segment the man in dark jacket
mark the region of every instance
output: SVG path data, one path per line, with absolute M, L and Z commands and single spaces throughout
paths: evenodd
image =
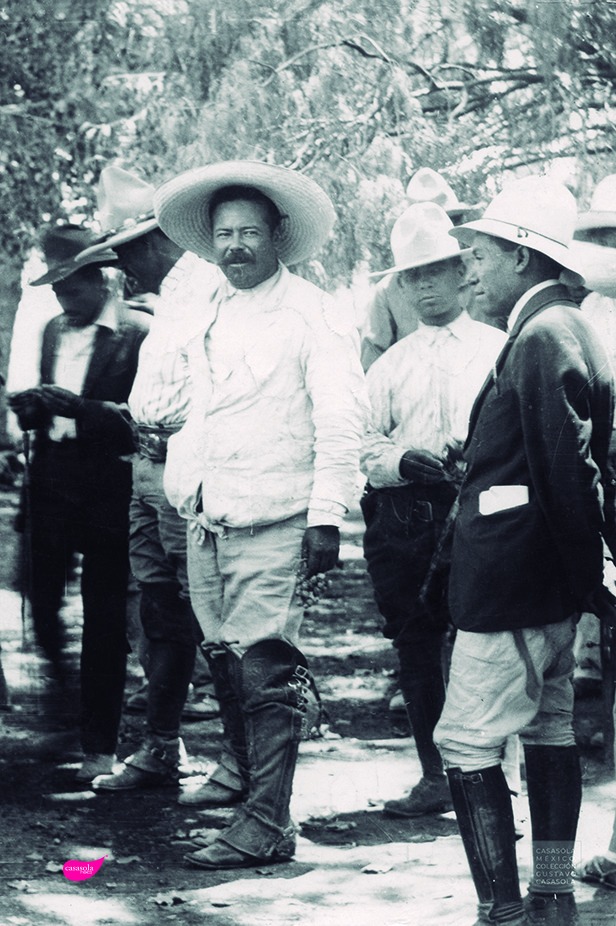
M 435 736 L 447 766 L 454 805 L 479 900 L 479 923 L 552 923 L 564 926 L 577 921 L 570 873 L 581 795 L 581 778 L 572 725 L 574 660 L 572 651 L 576 620 L 603 585 L 603 533 L 607 533 L 604 488 L 610 488 L 606 467 L 614 404 L 612 376 L 602 344 L 558 280 L 563 271 L 576 272 L 569 248 L 576 219 L 575 201 L 566 189 L 546 178 L 528 177 L 508 185 L 491 203 L 482 218 L 450 232 L 472 248 L 476 291 L 487 312 L 508 316 L 509 338 L 473 408 L 465 451 L 468 468 L 455 529 L 450 584 L 450 609 L 457 632 L 446 703 Z M 524 908 L 520 897 L 510 797 L 500 764 L 505 737 L 519 731 L 524 748 L 533 842 L 533 875 Z
M 116 259 L 110 251 L 97 255 L 95 261 L 76 262 L 75 258 L 94 238 L 86 229 L 68 225 L 50 228 L 42 240 L 49 271 L 34 284 L 50 283 L 63 311 L 46 324 L 42 339 L 39 385 L 10 396 L 9 403 L 24 431 L 35 431 L 29 486 L 30 578 L 30 602 L 36 638 L 61 685 L 68 681 L 60 612 L 74 553 L 83 553 L 81 587 L 83 606 L 83 627 L 81 657 L 81 741 L 85 759 L 76 777 L 86 782 L 113 765 L 122 704 L 127 654 L 126 625 L 126 600 L 128 577 L 128 511 L 131 489 L 131 465 L 125 457 L 135 451 L 129 417 L 117 413 L 117 407 L 127 401 L 136 371 L 139 350 L 145 331 L 120 320 L 100 265 Z

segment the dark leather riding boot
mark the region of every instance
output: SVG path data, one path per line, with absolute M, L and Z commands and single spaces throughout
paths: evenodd
M 289 813 L 294 773 L 305 714 L 306 696 L 309 678 L 306 660 L 300 651 L 283 639 L 267 639 L 250 646 L 235 667 L 248 742 L 250 771 L 249 794 L 246 804 L 237 811 L 230 826 L 224 830 L 211 846 L 187 857 L 191 864 L 210 869 L 245 867 L 264 863 L 288 860 L 295 852 L 294 828 Z
M 577 746 L 553 746 L 529 745 L 524 747 L 527 787 L 532 830 L 533 870 L 527 903 L 527 911 L 532 922 L 539 924 L 556 924 L 566 926 L 577 922 L 577 913 L 572 895 L 573 854 L 582 795 L 581 773 Z
M 458 768 L 449 769 L 447 773 L 459 828 L 479 902 L 479 923 L 494 923 L 521 926 L 527 922 L 523 910 L 518 877 L 515 830 L 509 789 L 500 765 L 477 771 L 464 773 Z
M 226 789 L 231 793 L 229 803 L 235 802 L 234 797 L 238 799 L 246 796 L 248 789 L 248 750 L 244 720 L 240 702 L 238 672 L 239 656 L 229 647 L 223 644 L 202 644 L 201 648 L 210 669 L 215 696 L 218 701 L 224 735 L 223 751 L 216 769 L 212 773 L 203 789 L 201 799 L 190 802 L 205 804 L 225 804 L 223 800 L 216 800 L 215 793 L 212 788 L 207 786 L 211 783 L 220 785 L 219 793 Z M 212 801 L 207 801 L 207 794 L 212 791 Z

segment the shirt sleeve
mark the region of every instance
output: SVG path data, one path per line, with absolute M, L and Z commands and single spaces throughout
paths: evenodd
M 395 426 L 392 415 L 391 404 L 392 391 L 390 381 L 390 368 L 389 357 L 382 357 L 367 373 L 367 383 L 371 412 L 371 417 L 363 437 L 360 459 L 361 470 L 373 488 L 400 485 L 406 482 L 400 475 L 399 464 L 404 451 L 389 436 Z
M 312 418 L 314 430 L 314 477 L 307 518 L 308 526 L 329 524 L 339 526 L 352 501 L 357 487 L 359 474 L 359 450 L 368 412 L 368 404 L 364 375 L 360 364 L 357 332 L 349 315 L 329 297 L 325 297 L 311 324 L 307 327 L 303 350 L 304 375 L 307 392 L 312 404 Z

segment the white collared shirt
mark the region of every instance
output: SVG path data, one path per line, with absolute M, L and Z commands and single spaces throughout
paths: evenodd
M 421 324 L 417 330 L 390 347 L 368 370 L 367 381 L 372 410 L 372 424 L 364 438 L 361 457 L 361 468 L 374 488 L 405 484 L 399 472 L 401 456 L 409 449 L 423 449 L 440 456 L 450 441 L 462 441 L 466 438 L 471 407 L 507 338 L 504 332 L 472 319 L 464 312 L 452 322 L 442 327 Z
M 549 279 L 533 286 L 522 295 L 515 304 L 507 320 L 507 331 L 510 332 L 513 328 L 523 308 L 535 294 L 551 286 L 558 285 L 559 281 L 555 279 Z
M 65 323 L 59 336 L 52 371 L 53 383 L 76 394 L 81 395 L 92 356 L 99 328 L 105 327 L 113 331 L 117 330 L 118 323 L 117 310 L 113 300 L 109 300 L 94 323 L 82 328 L 73 327 Z M 74 419 L 54 415 L 49 430 L 50 440 L 56 441 L 76 437 L 76 424 Z
M 154 312 L 147 335 L 140 349 L 137 372 L 128 402 L 132 417 L 139 424 L 154 427 L 178 428 L 184 424 L 191 406 L 191 384 L 185 356 L 182 349 L 191 332 L 202 325 L 205 311 L 212 293 L 220 283 L 222 274 L 215 266 L 190 252 L 185 252 L 171 269 L 162 282 L 159 295 L 151 298 Z
M 358 338 L 353 318 L 325 292 L 282 267 L 273 277 L 251 290 L 239 291 L 224 281 L 211 300 L 204 326 L 187 344 L 187 354 L 194 390 L 193 408 L 183 429 L 170 438 L 165 473 L 166 495 L 182 516 L 197 520 L 209 530 L 274 523 L 307 511 L 307 525 L 340 524 L 355 492 L 360 442 L 367 411 L 364 376 L 359 361 Z M 202 512 L 196 508 L 201 493 Z

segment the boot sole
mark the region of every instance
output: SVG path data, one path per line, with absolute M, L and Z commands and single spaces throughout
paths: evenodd
M 226 864 L 216 863 L 210 863 L 196 859 L 187 853 L 183 858 L 193 866 L 208 870 L 228 870 L 244 868 L 263 867 L 275 864 L 280 864 L 289 862 L 294 860 L 293 856 L 264 859 L 248 858 L 244 861 Z
M 412 812 L 408 812 L 386 808 L 383 809 L 384 815 L 391 818 L 412 819 L 432 814 L 439 814 L 449 812 L 453 810 L 453 805 L 450 803 L 444 803 L 441 805 Z

